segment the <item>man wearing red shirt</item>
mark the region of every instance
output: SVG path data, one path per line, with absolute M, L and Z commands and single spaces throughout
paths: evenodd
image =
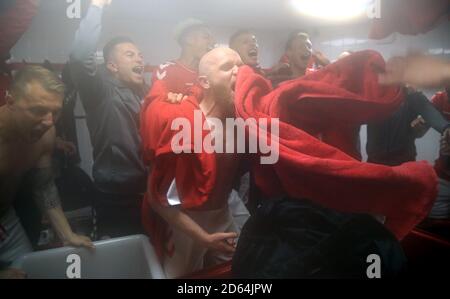
M 176 132 L 169 129 L 173 121 L 182 118 L 194 125 L 196 115 L 200 115 L 202 123 L 208 122 L 207 118 L 214 117 L 224 122 L 228 118 L 234 118 L 233 87 L 236 81 L 237 71 L 242 62 L 238 54 L 229 48 L 217 48 L 204 56 L 200 62 L 199 81 L 202 91 L 189 97 L 178 105 L 169 104 L 165 98 L 164 84 L 158 82 L 154 85 L 153 92 L 147 99 L 142 112 L 141 131 L 146 162 L 153 167 L 149 180 L 148 190 L 142 211 L 144 226 L 149 234 L 163 265 L 167 278 L 174 278 L 182 276 L 199 269 L 229 260 L 234 252 L 233 239 L 237 237 L 238 228 L 229 209 L 229 197 L 233 192 L 233 182 L 238 172 L 239 164 L 239 155 L 232 153 L 206 153 L 202 151 L 194 154 L 182 153 L 176 155 L 171 141 Z M 224 144 L 230 143 L 229 137 L 224 133 Z
M 164 81 L 168 92 L 187 95 L 190 89 L 196 82 L 198 75 L 198 68 L 199 62 L 203 55 L 213 48 L 214 40 L 209 28 L 202 21 L 190 19 L 178 25 L 175 31 L 176 39 L 182 50 L 181 55 L 177 60 L 170 61 L 160 65 L 153 75 L 153 83 L 157 80 Z

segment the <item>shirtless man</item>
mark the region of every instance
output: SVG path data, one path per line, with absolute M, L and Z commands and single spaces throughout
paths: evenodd
M 189 180 L 204 169 L 187 170 L 190 175 L 174 177 L 173 169 L 177 168 L 177 163 L 183 159 L 191 160 L 197 154 L 185 154 L 179 157 L 172 152 L 154 155 L 149 159 L 151 164 L 155 166 L 151 173 L 150 183 L 147 196 L 148 208 L 153 210 L 164 220 L 168 227 L 168 232 L 165 239 L 156 240 L 153 236 L 152 241 L 157 247 L 159 242 L 165 249 L 162 259 L 165 272 L 168 278 L 179 277 L 208 266 L 229 260 L 234 251 L 232 240 L 237 237 L 237 229 L 228 206 L 228 198 L 232 190 L 233 181 L 237 176 L 239 161 L 237 154 L 223 153 L 214 153 L 216 169 L 213 188 L 209 189 L 205 186 L 198 186 L 203 190 L 210 190 L 204 202 L 196 198 L 185 198 L 179 195 L 189 193 L 183 188 L 190 188 Z M 190 113 L 200 110 L 205 118 L 213 117 L 219 119 L 225 128 L 225 118 L 234 118 L 234 95 L 232 90 L 235 83 L 238 67 L 243 64 L 238 54 L 233 50 L 226 48 L 217 48 L 207 53 L 200 61 L 198 82 L 201 86 L 203 95 L 198 98 L 190 97 L 177 106 L 165 101 L 164 96 L 159 100 L 154 100 L 143 114 L 143 126 L 142 131 L 144 144 L 150 144 L 159 139 L 147 129 L 155 126 L 164 133 L 165 124 L 170 123 L 175 119 L 168 110 L 173 109 L 175 115 L 180 110 Z M 161 149 L 145 148 L 144 152 L 155 153 L 162 153 Z M 150 213 L 144 206 L 143 214 Z M 160 193 L 167 194 L 162 200 Z M 152 185 L 154 179 L 159 183 Z M 226 145 L 226 136 L 222 136 Z M 197 168 L 201 168 L 200 164 L 195 164 Z M 146 142 L 154 137 L 154 141 Z M 163 117 L 160 111 L 165 111 Z M 164 181 L 159 180 L 163 175 Z M 171 163 L 175 165 L 164 166 Z
M 55 141 L 55 131 L 54 124 L 61 110 L 64 93 L 64 86 L 57 76 L 51 72 L 41 67 L 26 67 L 15 76 L 11 86 L 6 105 L 0 107 L 0 261 L 2 266 L 6 266 L 21 256 L 32 251 L 30 244 L 12 206 L 13 199 L 21 180 L 27 175 L 33 183 L 33 196 L 39 206 L 46 214 L 59 237 L 63 241 L 64 245 L 93 247 L 89 238 L 73 233 L 61 208 L 58 192 L 54 184 L 51 159 Z M 25 273 L 12 269 L 1 272 L 0 277 L 23 277 Z

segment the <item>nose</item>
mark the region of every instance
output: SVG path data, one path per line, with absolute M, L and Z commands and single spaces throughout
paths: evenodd
M 53 113 L 49 112 L 49 114 L 48 112 L 42 120 L 41 123 L 43 126 L 50 127 L 54 125 L 54 117 Z
M 239 66 L 238 65 L 234 65 L 233 70 L 232 71 L 233 75 L 237 75 L 239 68 Z

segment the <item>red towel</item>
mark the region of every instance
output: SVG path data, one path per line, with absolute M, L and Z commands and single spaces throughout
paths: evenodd
M 287 82 L 274 90 L 266 79 L 256 74 L 248 67 L 243 67 L 238 74 L 235 99 L 237 116 L 244 119 L 253 118 L 280 118 L 279 154 L 279 161 L 274 165 L 261 165 L 258 158 L 254 166 L 255 180 L 257 185 L 266 196 L 288 195 L 299 198 L 307 198 L 326 207 L 345 212 L 358 212 L 385 215 L 387 219 L 386 225 L 400 240 L 427 215 L 437 194 L 437 179 L 433 168 L 425 162 L 408 163 L 397 167 L 390 167 L 359 162 L 340 150 L 319 140 L 311 135 L 334 136 L 338 135 L 340 130 L 348 129 L 387 115 L 393 111 L 400 105 L 404 98 L 400 88 L 383 87 L 378 84 L 377 73 L 384 68 L 384 61 L 378 53 L 371 51 L 364 51 L 349 56 L 316 72 L 296 80 Z M 335 145 L 344 148 L 352 141 L 334 138 Z

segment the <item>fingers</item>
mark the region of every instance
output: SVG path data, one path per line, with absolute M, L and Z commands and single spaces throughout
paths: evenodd
M 95 247 L 90 238 L 89 238 L 85 236 L 75 235 L 64 244 L 67 246 L 80 247 L 84 247 L 90 250 L 95 250 Z
M 413 127 L 413 128 L 418 126 L 422 126 L 426 124 L 425 120 L 421 117 L 419 117 L 417 118 L 411 122 L 411 127 Z
M 0 279 L 23 279 L 27 278 L 27 274 L 22 270 L 13 268 L 11 268 L 1 271 L 0 272 Z
M 173 104 L 178 104 L 187 98 L 188 97 L 182 94 L 173 93 L 169 92 L 167 101 Z
M 82 242 L 82 246 L 87 248 L 91 250 L 95 250 L 95 247 L 93 243 L 90 239 L 90 238 L 83 236 L 81 236 Z
M 440 154 L 442 155 L 449 156 L 450 154 L 450 136 L 443 136 L 440 141 Z
M 224 240 L 227 239 L 234 239 L 238 237 L 237 233 L 233 232 L 229 232 L 231 233 L 217 233 L 218 239 Z
M 230 254 L 230 255 L 234 253 L 236 249 L 235 250 L 235 246 L 231 245 L 226 242 L 221 242 L 219 250 L 220 251 L 226 254 Z
M 24 270 L 16 269 L 12 269 L 14 272 L 14 279 L 25 279 L 27 276 L 26 272 L 22 271 Z

